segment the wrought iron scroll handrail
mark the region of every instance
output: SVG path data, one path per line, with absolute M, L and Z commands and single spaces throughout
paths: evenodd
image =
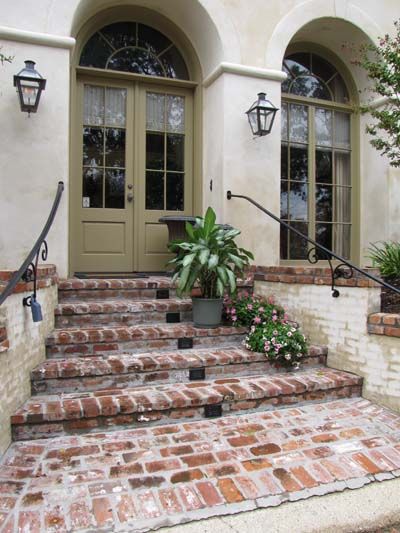
M 34 282 L 34 295 L 36 299 L 37 267 L 40 254 L 43 260 L 47 259 L 48 248 L 46 240 L 45 240 L 54 220 L 62 195 L 64 188 L 64 182 L 58 182 L 57 190 L 53 205 L 46 223 L 41 233 L 30 252 L 22 264 L 18 271 L 14 273 L 3 291 L 0 295 L 0 306 L 14 290 L 16 286 L 21 279 Z M 32 297 L 24 298 L 24 305 L 30 306 L 29 299 Z
M 339 255 L 305 235 L 278 217 L 251 198 L 245 195 L 240 195 L 234 194 L 229 190 L 227 193 L 227 199 L 238 198 L 245 199 L 278 223 L 292 232 L 313 246 L 308 252 L 307 259 L 311 264 L 316 264 L 321 258 L 328 261 L 331 273 L 331 288 L 333 297 L 339 297 L 340 293 L 335 286 L 336 280 L 340 278 L 347 279 L 351 279 L 355 271 L 359 273 L 380 285 L 400 295 L 400 290 L 379 278 L 363 270 Z M 332 258 L 336 259 L 340 263 L 336 265 L 332 265 Z M 348 269 L 343 268 L 348 266 Z M 319 257 L 320 253 L 322 257 Z

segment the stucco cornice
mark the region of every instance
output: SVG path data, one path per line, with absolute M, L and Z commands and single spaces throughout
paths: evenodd
M 268 69 L 227 62 L 222 62 L 204 79 L 203 84 L 204 87 L 208 87 L 224 73 L 228 73 L 248 77 L 265 79 L 282 82 L 286 79 L 287 75 L 282 70 Z
M 0 26 L 0 39 L 2 39 L 17 42 L 21 42 L 51 47 L 71 49 L 75 44 L 75 38 L 43 33 L 35 32 L 23 30 L 6 26 Z

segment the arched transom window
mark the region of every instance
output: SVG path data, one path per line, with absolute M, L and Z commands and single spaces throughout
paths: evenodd
M 323 58 L 313 53 L 295 53 L 284 57 L 283 68 L 288 76 L 282 87 L 283 97 L 282 109 L 281 184 L 281 218 L 303 233 L 329 249 L 347 258 L 351 256 L 352 198 L 353 180 L 351 158 L 351 110 L 348 90 L 342 77 L 335 67 Z M 282 227 L 281 234 L 281 260 L 303 260 L 307 258 L 308 244 L 303 240 Z
M 189 76 L 185 62 L 177 47 L 168 38 L 158 31 L 141 23 L 133 22 L 118 22 L 107 26 L 96 32 L 88 41 L 84 47 L 80 59 L 80 66 L 99 68 L 155 76 L 188 80 Z

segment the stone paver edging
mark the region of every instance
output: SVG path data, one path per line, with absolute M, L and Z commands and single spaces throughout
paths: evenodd
M 400 477 L 400 415 L 362 399 L 357 398 L 218 419 L 88 435 L 66 437 L 13 444 L 0 464 L 0 527 L 4 525 L 4 531 L 12 531 L 14 527 L 33 532 L 70 530 L 77 531 L 109 530 L 116 531 L 142 531 L 211 516 L 232 514 L 245 510 L 276 506 L 282 503 L 364 486 L 371 483 Z

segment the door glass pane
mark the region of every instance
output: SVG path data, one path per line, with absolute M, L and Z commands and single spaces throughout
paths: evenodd
M 296 147 L 292 146 L 290 149 L 290 179 L 300 181 L 308 181 L 308 147 Z
M 350 149 L 350 115 L 346 113 L 335 112 L 335 146 L 339 148 Z
M 316 224 L 316 242 L 324 246 L 330 250 L 332 250 L 332 224 Z M 319 259 L 326 259 L 325 255 L 321 255 Z
M 350 156 L 350 152 L 339 152 L 335 151 L 335 181 L 337 185 L 344 185 L 351 186 L 351 175 Z
M 169 210 L 183 210 L 184 202 L 184 174 L 180 173 L 173 173 L 167 172 L 167 183 L 166 192 L 167 196 L 166 209 Z
M 84 98 L 84 112 L 83 123 L 86 125 L 100 125 L 104 124 L 104 88 L 95 86 L 85 85 Z
M 107 208 L 124 209 L 125 189 L 125 174 L 124 170 L 120 169 L 116 169 L 114 170 L 106 170 L 105 185 L 105 207 Z
M 316 182 L 332 184 L 332 152 L 327 150 L 323 150 L 317 149 L 316 152 Z
M 97 208 L 101 208 L 103 204 L 103 170 L 96 168 L 84 168 L 83 173 L 83 190 L 82 194 L 83 198 L 83 207 Z
M 177 135 L 167 134 L 167 170 L 184 171 L 184 135 Z
M 146 171 L 146 209 L 153 210 L 164 210 L 164 172 Z
M 296 105 L 292 104 L 290 105 L 289 128 L 289 140 L 293 142 L 297 142 L 308 143 L 308 110 L 306 106 Z
M 286 144 L 282 144 L 281 149 L 281 179 L 283 180 L 288 179 L 288 147 Z
M 287 140 L 288 136 L 288 108 L 287 104 L 283 103 L 282 105 L 281 112 L 281 137 L 282 141 L 283 141 Z
M 280 216 L 283 220 L 288 218 L 288 181 L 282 179 L 281 183 L 281 187 L 280 206 Z
M 288 234 L 289 230 L 282 226 L 281 225 L 280 232 L 280 255 L 281 259 L 288 259 Z
M 84 127 L 83 132 L 83 165 L 88 166 L 103 166 L 103 153 L 104 149 L 103 128 L 96 128 Z
M 350 244 L 351 226 L 349 225 L 335 224 L 333 229 L 334 233 L 333 237 L 334 239 L 334 251 L 346 259 L 350 259 Z
M 177 133 L 185 133 L 185 115 L 184 104 L 185 102 L 184 97 L 171 95 L 167 95 L 167 131 Z
M 153 131 L 160 131 L 164 132 L 165 128 L 165 96 L 161 94 L 155 93 L 147 93 L 146 112 L 146 129 Z
M 108 128 L 106 131 L 106 139 L 105 162 L 105 166 L 110 167 L 125 167 L 125 130 L 121 129 L 113 128 L 114 129 Z
M 292 220 L 308 220 L 308 201 L 307 184 L 299 182 L 290 182 L 289 209 L 289 218 Z
M 125 127 L 126 123 L 126 90 L 118 88 L 106 88 L 105 101 L 106 102 L 105 109 L 105 120 L 107 125 L 119 127 Z
M 316 185 L 316 221 L 332 221 L 332 213 L 333 209 L 332 200 L 332 186 L 326 186 Z
M 290 259 L 307 259 L 308 248 L 307 241 L 293 233 L 294 232 L 289 232 L 289 253 Z M 303 234 L 307 236 L 308 234 L 308 224 L 301 222 L 293 222 L 289 224 Z
M 351 223 L 351 189 L 347 187 L 335 187 L 335 221 L 342 222 Z
M 146 168 L 149 169 L 164 170 L 164 144 L 165 138 L 164 134 L 146 133 Z
M 316 144 L 321 145 L 328 146 L 332 146 L 332 112 L 328 110 L 321 108 L 316 108 L 315 113 L 316 142 Z

